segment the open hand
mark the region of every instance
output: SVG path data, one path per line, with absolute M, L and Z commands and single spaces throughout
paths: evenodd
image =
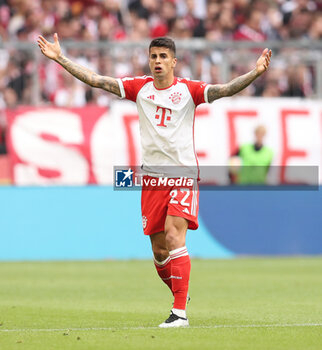
M 263 73 L 267 70 L 270 63 L 270 59 L 272 55 L 272 51 L 267 48 L 264 50 L 263 50 L 262 54 L 259 58 L 256 63 L 256 68 L 257 72 L 259 75 Z
M 37 42 L 39 47 L 40 47 L 42 53 L 49 58 L 55 60 L 59 59 L 58 58 L 61 54 L 61 50 L 59 42 L 57 33 L 55 33 L 54 36 L 54 43 L 48 42 L 44 37 L 40 35 L 38 38 Z

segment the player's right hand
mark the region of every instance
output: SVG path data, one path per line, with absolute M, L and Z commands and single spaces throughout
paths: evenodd
M 54 36 L 54 43 L 48 42 L 43 36 L 39 35 L 37 42 L 39 47 L 40 47 L 42 53 L 49 58 L 55 60 L 59 59 L 58 58 L 61 54 L 61 50 L 59 42 L 57 33 L 55 33 Z

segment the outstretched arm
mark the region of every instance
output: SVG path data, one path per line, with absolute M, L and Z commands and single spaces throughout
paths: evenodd
M 272 54 L 271 50 L 265 49 L 262 54 L 257 61 L 256 66 L 253 70 L 245 74 L 234 79 L 226 84 L 221 84 L 211 85 L 208 90 L 208 100 L 210 103 L 217 99 L 222 97 L 231 96 L 239 92 L 245 88 L 253 82 L 257 78 L 263 73 L 267 70 L 270 63 L 270 59 Z
M 66 57 L 62 55 L 57 33 L 54 33 L 54 43 L 48 42 L 44 37 L 40 36 L 37 41 L 42 53 L 47 57 L 54 60 L 58 63 L 70 73 L 75 77 L 87 84 L 93 87 L 101 88 L 114 94 L 121 97 L 121 93 L 116 79 L 100 75 L 72 61 Z

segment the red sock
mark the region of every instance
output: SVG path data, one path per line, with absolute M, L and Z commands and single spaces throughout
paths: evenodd
M 171 265 L 172 265 L 170 257 L 168 257 L 168 258 L 161 262 L 158 262 L 158 261 L 154 259 L 154 263 L 158 274 L 165 284 L 167 284 L 171 291 L 172 293 L 172 288 L 171 269 Z
M 186 308 L 187 297 L 189 285 L 190 272 L 191 266 L 190 258 L 187 251 L 186 247 L 183 247 L 170 251 L 171 263 L 171 269 L 172 289 L 174 297 L 174 301 L 173 308 L 178 309 L 185 310 Z

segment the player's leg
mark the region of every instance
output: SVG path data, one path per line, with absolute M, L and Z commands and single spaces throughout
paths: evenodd
M 188 222 L 185 218 L 168 215 L 165 222 L 165 239 L 171 260 L 171 270 L 172 290 L 174 297 L 174 302 L 171 314 L 169 318 L 159 326 L 163 328 L 188 326 L 189 324 L 186 315 L 186 304 L 188 292 L 191 264 L 190 259 L 185 244 L 186 235 L 188 227 Z
M 166 242 L 165 236 L 165 232 L 163 231 L 150 235 L 151 244 L 154 257 L 154 262 L 157 272 L 159 276 L 165 284 L 167 284 L 172 293 L 171 265 L 171 261 L 167 247 Z
M 166 283 L 171 291 L 171 260 L 169 256 L 169 252 L 166 246 L 164 228 L 164 224 L 167 216 L 168 194 L 166 191 L 162 190 L 151 189 L 143 184 L 141 200 L 142 217 L 143 223 L 144 234 L 150 236 L 151 244 L 154 257 L 154 264 L 158 274 L 165 284 Z

